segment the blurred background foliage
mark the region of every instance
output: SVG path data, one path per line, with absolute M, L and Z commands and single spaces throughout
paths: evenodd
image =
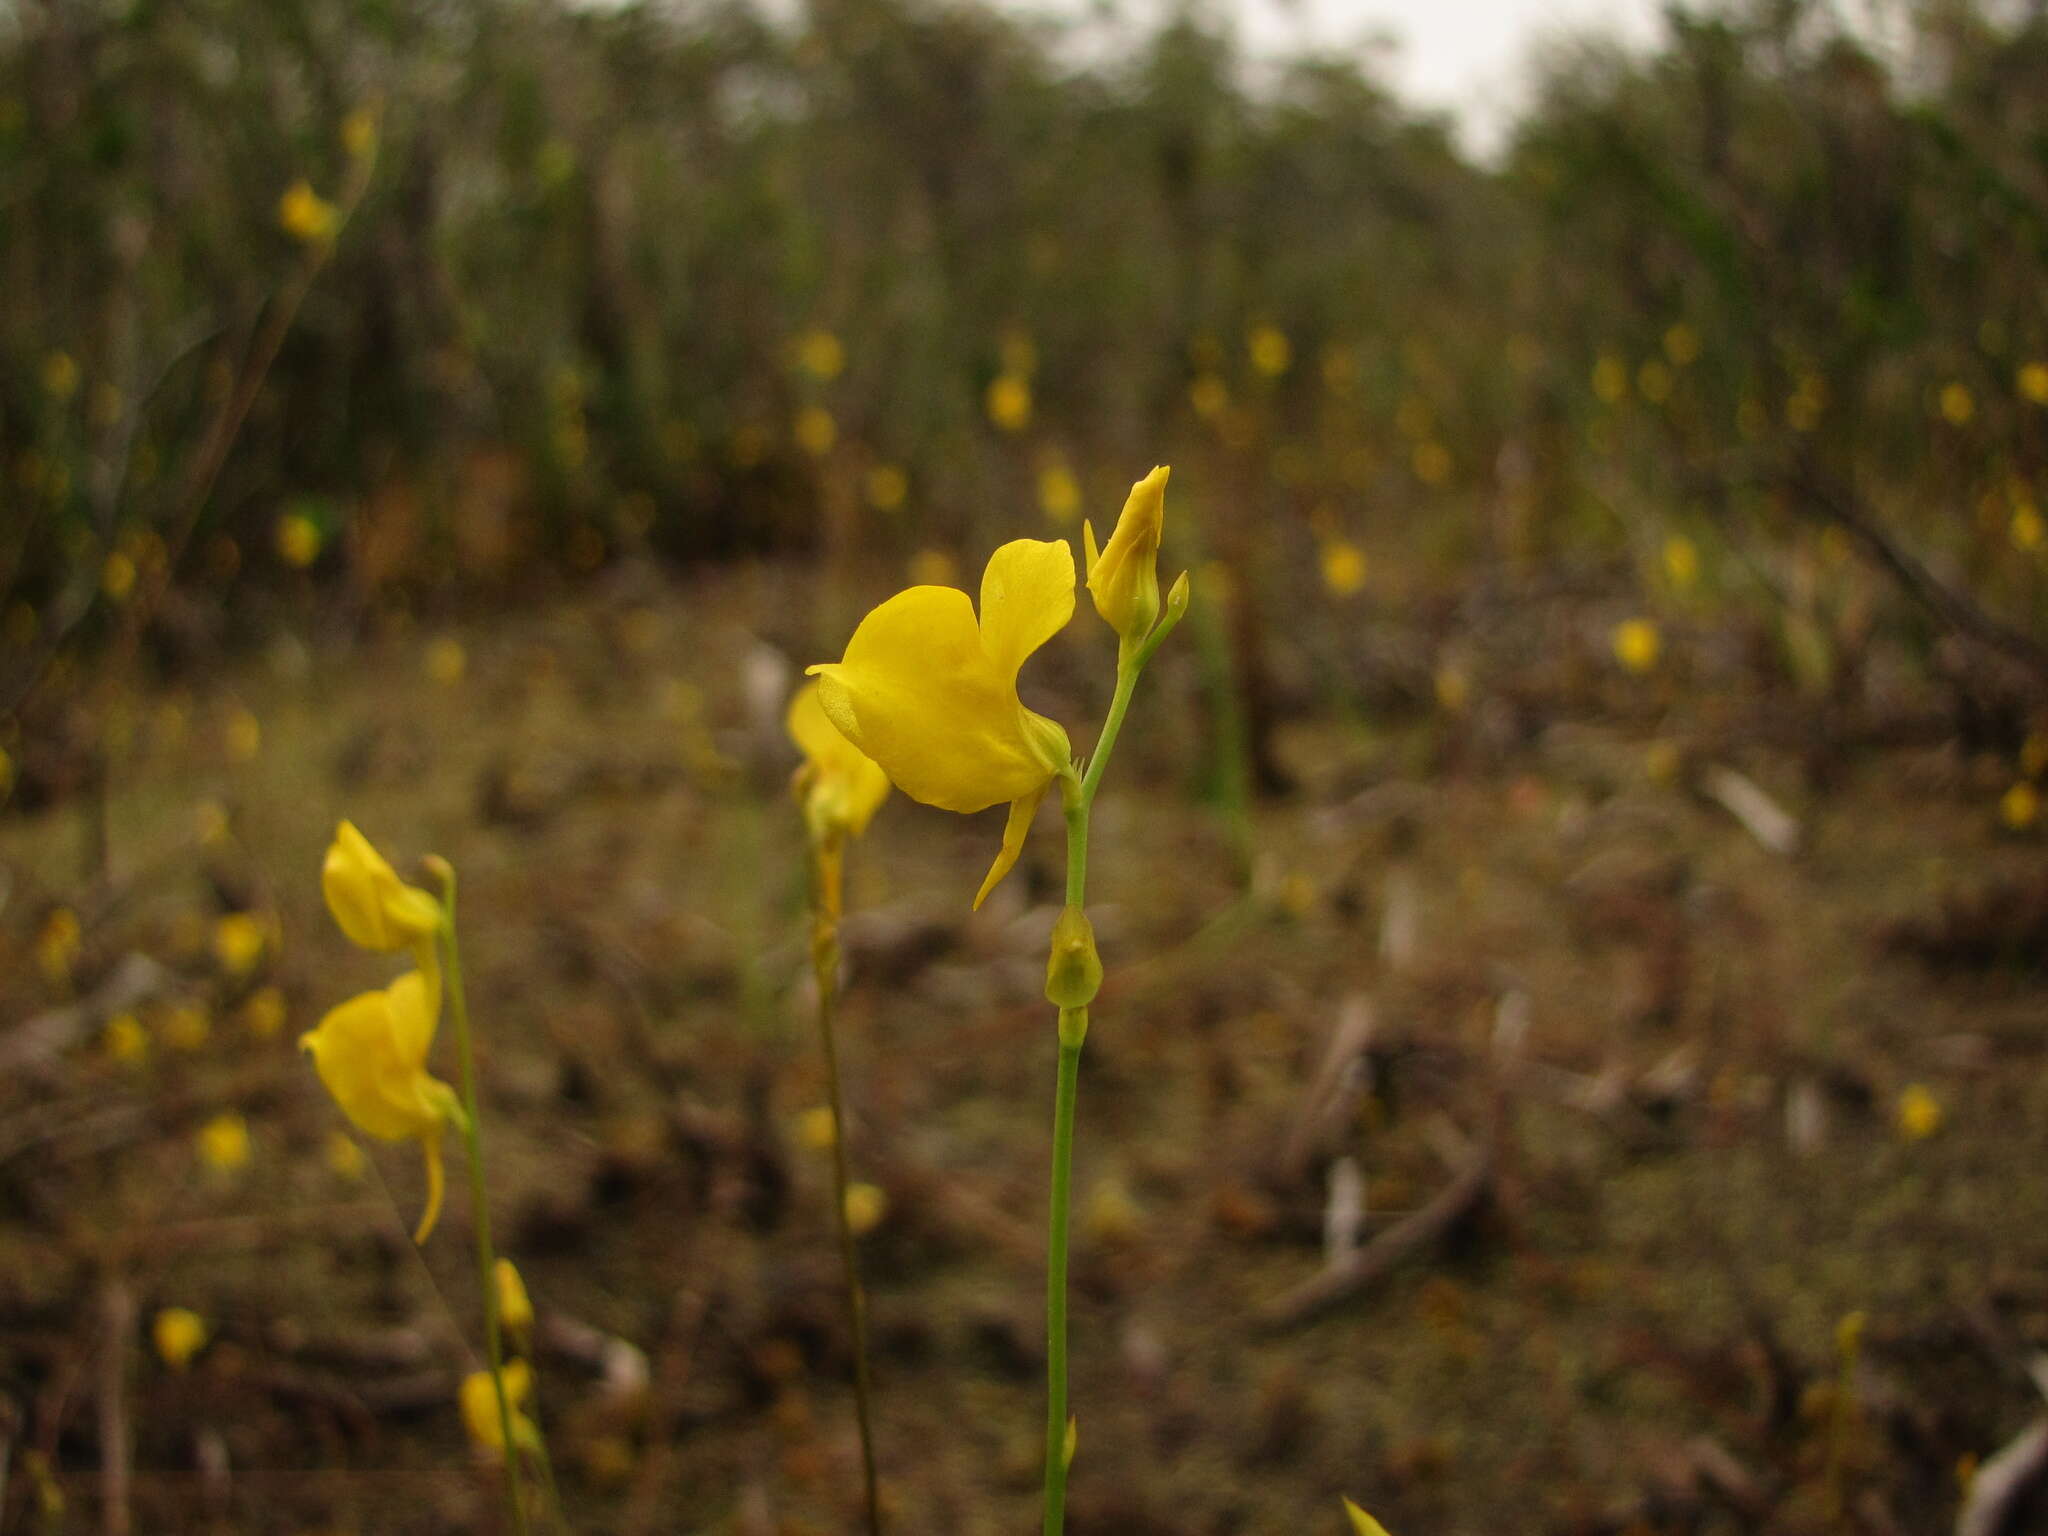
M 310 589 L 362 606 L 490 599 L 641 552 L 692 560 L 763 551 L 903 559 L 1112 514 L 1128 481 L 1156 459 L 1190 464 L 1198 527 L 1184 553 L 1229 559 L 1254 602 L 1274 600 L 1268 556 L 1344 587 L 1363 575 L 1357 540 L 1394 539 L 1454 562 L 1621 561 L 1668 589 L 1732 549 L 1775 598 L 1795 602 L 1802 562 L 1859 545 L 1924 601 L 1896 615 L 1924 639 L 1957 622 L 2038 670 L 2048 384 L 2048 17 L 1940 0 L 1902 13 L 1881 56 L 1820 4 L 1781 0 L 1672 11 L 1654 52 L 1560 45 L 1494 163 L 1476 163 L 1443 120 L 1405 108 L 1359 56 L 1250 61 L 1214 14 L 1190 8 L 1112 52 L 986 6 L 823 0 L 784 22 L 744 5 L 449 3 L 50 0 L 0 13 L 0 617 L 6 640 L 0 707 L 20 711 L 51 668 L 129 625 L 163 662 L 208 653 Z

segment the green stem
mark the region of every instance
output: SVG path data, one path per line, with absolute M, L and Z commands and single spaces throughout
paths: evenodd
M 834 1023 L 839 952 L 837 923 L 831 910 L 835 904 L 822 888 L 831 875 L 814 864 L 812 961 L 818 994 L 818 1020 L 826 1072 L 832 1127 L 833 1204 L 843 1267 L 854 1358 L 855 1401 L 861 1445 L 868 1531 L 874 1536 L 880 1536 L 882 1528 L 873 1435 L 865 1296 L 860 1277 L 857 1246 L 847 1209 L 848 1176 L 845 1148 L 845 1120 Z M 817 861 L 830 856 L 822 850 L 814 849 Z
M 473 1045 L 456 934 L 456 882 L 452 868 L 443 864 L 443 919 L 440 934 L 451 1014 L 458 1043 L 466 1124 L 463 1129 L 471 1189 L 478 1272 L 484 1307 L 486 1358 L 492 1381 L 500 1425 L 506 1496 L 516 1534 L 526 1536 L 528 1526 L 519 1484 L 512 1412 L 504 1384 L 498 1295 L 483 1164 L 482 1121 L 477 1093 Z
M 1120 650 L 1118 675 L 1112 700 L 1094 751 L 1079 787 L 1084 803 L 1091 804 L 1119 734 L 1143 665 L 1142 658 Z M 1070 901 L 1078 901 L 1077 897 L 1070 895 Z
M 1048 1386 L 1044 1504 L 1044 1536 L 1062 1536 L 1067 1468 L 1065 1449 L 1068 1418 L 1067 1301 L 1071 1170 L 1079 1062 L 1087 1025 L 1087 1009 L 1061 1011 L 1059 1070 L 1055 1110 L 1047 1282 Z

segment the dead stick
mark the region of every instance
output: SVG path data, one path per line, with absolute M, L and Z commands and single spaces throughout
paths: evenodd
M 117 1278 L 107 1281 L 102 1293 L 103 1342 L 100 1363 L 99 1418 L 101 1465 L 102 1528 L 104 1536 L 130 1536 L 132 1528 L 130 1502 L 131 1449 L 125 1399 L 125 1383 L 129 1344 L 135 1321 L 135 1301 L 126 1284 Z

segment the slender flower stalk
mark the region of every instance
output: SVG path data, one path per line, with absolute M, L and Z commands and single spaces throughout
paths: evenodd
M 497 1260 L 491 1235 L 473 1044 L 456 932 L 457 882 L 452 865 L 437 857 L 427 861 L 443 886 L 442 915 L 437 937 L 459 1051 L 462 1098 L 466 1123 L 462 1126 L 470 1184 L 476 1241 L 475 1254 L 484 1311 L 486 1359 L 494 1396 L 501 1439 L 506 1498 L 516 1536 L 526 1536 L 528 1526 L 516 1461 L 520 1442 L 514 1431 L 514 1415 L 505 1380 Z M 529 1421 L 521 1421 L 537 1441 Z

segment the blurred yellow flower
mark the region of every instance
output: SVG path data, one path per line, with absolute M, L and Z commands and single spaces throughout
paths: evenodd
M 1636 617 L 1625 621 L 1615 628 L 1612 638 L 1612 649 L 1617 660 L 1626 670 L 1639 675 L 1646 674 L 1655 668 L 1661 652 L 1661 638 L 1655 623 L 1645 618 Z
M 1248 353 L 1253 370 L 1266 378 L 1276 378 L 1288 371 L 1292 362 L 1292 348 L 1287 336 L 1275 326 L 1265 324 L 1254 327 L 1248 336 Z
M 380 108 L 376 102 L 367 102 L 356 107 L 344 117 L 341 127 L 341 140 L 345 151 L 352 159 L 361 160 L 372 154 L 377 148 Z
M 840 339 L 831 331 L 815 327 L 799 336 L 795 351 L 799 368 L 819 382 L 830 382 L 840 374 L 845 365 L 845 351 Z
M 2014 547 L 2024 552 L 2032 552 L 2041 548 L 2048 531 L 2040 511 L 2030 503 L 2023 503 L 2013 511 L 2009 530 L 2010 538 Z
M 1792 394 L 1785 404 L 1785 420 L 1787 425 L 1799 432 L 1811 432 L 1818 426 L 1827 402 L 1826 382 L 1817 374 L 1809 372 L 1800 377 Z
M 1636 376 L 1636 388 L 1641 397 L 1650 404 L 1663 404 L 1669 399 L 1673 389 L 1673 378 L 1670 368 L 1661 360 L 1653 358 L 1641 363 Z
M 317 561 L 323 544 L 321 530 L 314 520 L 303 513 L 293 512 L 281 515 L 277 520 L 274 531 L 274 543 L 279 559 L 295 569 L 307 569 Z
M 451 687 L 459 683 L 466 674 L 467 660 L 466 651 L 460 641 L 451 636 L 439 636 L 430 642 L 424 653 L 424 669 L 430 680 L 443 687 Z
M 505 1449 L 504 1431 L 499 1414 L 497 1394 L 489 1371 L 480 1371 L 467 1376 L 460 1386 L 459 1401 L 463 1421 L 474 1444 L 480 1449 L 501 1458 Z M 513 1359 L 504 1366 L 501 1378 L 510 1413 L 513 1442 L 520 1450 L 537 1451 L 541 1442 L 533 1422 L 520 1410 L 532 1394 L 532 1374 L 525 1360 Z
M 886 1191 L 871 1183 L 855 1182 L 848 1185 L 845 1192 L 845 1212 L 848 1226 L 855 1237 L 863 1236 L 877 1228 L 887 1216 L 889 1205 Z
M 317 194 L 306 180 L 300 179 L 293 182 L 282 196 L 278 206 L 278 219 L 283 230 L 294 238 L 309 244 L 322 244 L 333 238 L 338 222 L 336 208 Z
M 1109 1246 L 1130 1243 L 1141 1234 L 1144 1223 L 1143 1211 L 1122 1179 L 1110 1175 L 1097 1183 L 1091 1192 L 1082 1212 L 1082 1226 L 1091 1239 Z
M 811 1152 L 829 1151 L 836 1141 L 836 1120 L 829 1105 L 818 1105 L 803 1111 L 797 1120 L 797 1136 L 800 1144 Z
M 913 585 L 950 585 L 956 579 L 957 569 L 953 557 L 942 549 L 927 548 L 916 551 L 908 562 L 907 570 Z
M 828 718 L 819 698 L 820 683 L 802 685 L 793 698 L 786 715 L 786 729 L 805 759 L 795 774 L 794 787 L 812 837 L 822 842 L 837 837 L 861 835 L 889 794 L 890 784 L 885 772 L 857 748 Z
M 267 932 L 264 922 L 255 915 L 247 912 L 230 912 L 217 919 L 214 926 L 212 944 L 214 956 L 224 971 L 233 978 L 248 975 L 262 959 L 266 944 Z
M 1662 551 L 1662 563 L 1667 582 L 1674 591 L 1681 594 L 1689 592 L 1697 582 L 1700 564 L 1697 547 L 1691 539 L 1682 534 L 1672 534 L 1665 540 Z
M 124 1011 L 113 1015 L 106 1023 L 102 1036 L 103 1048 L 110 1059 L 121 1065 L 135 1065 L 146 1059 L 149 1051 L 149 1037 L 144 1027 L 133 1013 Z
M 108 599 L 117 604 L 125 602 L 132 593 L 138 574 L 134 560 L 127 553 L 117 550 L 106 555 L 101 572 L 101 589 Z
M 1628 370 L 1622 358 L 1609 352 L 1598 357 L 1592 372 L 1591 383 L 1594 394 L 1602 403 L 1611 405 L 1620 403 L 1628 393 Z
M 2019 368 L 2016 379 L 2017 386 L 2022 396 L 2035 405 L 2048 406 L 2048 361 L 2028 361 Z
M 75 392 L 80 381 L 80 369 L 68 352 L 57 350 L 48 354 L 43 361 L 41 372 L 41 383 L 46 393 L 59 402 L 68 400 Z
M 1349 598 L 1364 589 L 1368 573 L 1367 555 L 1354 543 L 1343 538 L 1331 538 L 1323 541 L 1320 547 L 1319 559 L 1322 582 L 1328 591 L 1340 598 Z
M 987 387 L 985 405 L 990 420 L 1002 430 L 1016 432 L 1023 430 L 1030 423 L 1032 412 L 1032 394 L 1029 381 L 1020 375 L 1007 372 L 997 375 Z
M 1943 419 L 1953 426 L 1960 427 L 1968 424 L 1975 416 L 1975 402 L 1971 392 L 1962 382 L 1952 381 L 1941 388 L 1938 399 L 1938 408 Z
M 983 575 L 980 618 L 965 593 L 952 587 L 915 586 L 873 609 L 854 630 L 841 662 L 810 667 L 821 679 L 819 698 L 826 716 L 902 790 L 918 801 L 965 815 L 1008 800 L 1012 808 L 1003 849 L 976 899 L 977 906 L 1014 863 L 1035 810 L 1055 775 L 1069 769 L 1072 751 L 1064 729 L 1021 705 L 1016 682 L 1023 662 L 1066 624 L 1073 612 L 1076 586 L 1072 550 L 1065 543 L 1017 540 L 995 550 Z
M 883 463 L 870 468 L 866 477 L 866 495 L 869 506 L 888 514 L 899 510 L 906 500 L 909 487 L 908 476 L 901 467 L 892 463 Z
M 1415 444 L 1411 453 L 1411 467 L 1418 480 L 1432 488 L 1442 488 L 1450 479 L 1453 468 L 1453 457 L 1443 444 L 1433 439 L 1426 439 Z
M 1686 322 L 1677 322 L 1667 328 L 1663 338 L 1663 348 L 1666 356 L 1674 367 L 1684 368 L 1697 360 L 1701 349 L 1700 339 L 1697 332 Z
M 327 907 L 346 937 L 359 947 L 382 953 L 410 947 L 423 951 L 423 965 L 431 965 L 431 942 L 442 921 L 442 904 L 424 890 L 404 884 L 385 858 L 349 820 L 341 820 L 322 864 L 322 888 Z
M 2014 783 L 2003 795 L 2000 802 L 2000 815 L 2005 826 L 2014 831 L 2025 831 L 2033 827 L 2040 815 L 2040 794 L 2031 783 L 2023 779 Z
M 252 712 L 239 707 L 228 719 L 224 735 L 224 746 L 231 761 L 246 762 L 254 758 L 261 749 L 262 733 L 260 723 Z
M 454 1092 L 424 1069 L 438 1020 L 439 981 L 412 970 L 384 990 L 364 993 L 332 1009 L 315 1030 L 301 1036 L 300 1047 L 310 1053 L 323 1083 L 349 1120 L 361 1131 L 384 1141 L 417 1140 L 425 1158 L 428 1187 L 426 1207 L 414 1239 L 423 1243 L 436 1223 L 444 1191 L 441 1139 L 448 1125 L 465 1121 Z
M 1470 678 L 1464 670 L 1455 664 L 1446 663 L 1438 668 L 1433 677 L 1433 690 L 1438 704 L 1447 714 L 1461 714 L 1469 703 L 1471 688 Z
M 1926 1087 L 1916 1083 L 1907 1086 L 1901 1093 L 1897 1105 L 1897 1121 L 1900 1134 L 1909 1141 L 1925 1140 L 1939 1130 L 1944 1114 L 1941 1104 Z
M 266 985 L 251 993 L 240 1008 L 240 1016 L 244 1026 L 253 1037 L 260 1039 L 274 1038 L 282 1032 L 288 1011 L 284 993 L 276 985 Z
M 1070 524 L 1079 512 L 1081 497 L 1080 486 L 1064 461 L 1054 459 L 1044 464 L 1038 472 L 1037 491 L 1040 507 L 1051 521 L 1062 526 Z
M 1155 466 L 1143 479 L 1134 483 L 1107 545 L 1098 551 L 1091 523 L 1083 520 L 1084 548 L 1087 559 L 1086 582 L 1098 613 L 1129 647 L 1148 637 L 1160 614 L 1157 558 L 1163 531 L 1164 494 L 1170 474 L 1169 466 Z
M 794 434 L 799 447 L 811 457 L 823 457 L 830 452 L 837 439 L 836 422 L 830 411 L 819 405 L 810 405 L 800 412 L 795 425 Z
M 72 909 L 61 906 L 52 910 L 39 928 L 35 945 L 38 966 L 46 981 L 54 987 L 68 983 L 82 944 L 82 930 L 78 917 Z
M 500 1325 L 522 1346 L 533 1326 L 535 1315 L 530 1298 L 521 1276 L 509 1259 L 498 1257 L 495 1263 L 494 1276 Z
M 239 1171 L 249 1163 L 251 1155 L 251 1140 L 246 1121 L 240 1114 L 229 1111 L 213 1117 L 200 1130 L 198 1144 L 200 1158 L 206 1166 L 218 1173 L 231 1173 Z
M 208 1341 L 208 1330 L 204 1320 L 195 1313 L 180 1306 L 159 1310 L 153 1319 L 152 1338 L 158 1355 L 171 1370 L 182 1372 Z
M 325 1161 L 330 1171 L 346 1181 L 352 1182 L 362 1179 L 367 1168 L 367 1158 L 359 1144 L 346 1131 L 334 1130 L 328 1137 L 325 1146 Z
M 186 1003 L 173 1007 L 164 1018 L 162 1032 L 165 1043 L 174 1050 L 191 1054 L 204 1048 L 211 1035 L 211 1020 L 204 1009 L 194 1004 Z
M 1213 421 L 1221 417 L 1228 408 L 1230 402 L 1228 389 L 1222 378 L 1211 371 L 1196 375 L 1189 388 L 1189 402 L 1196 415 L 1205 420 Z
M 199 802 L 193 807 L 193 832 L 197 840 L 204 846 L 217 846 L 226 840 L 230 830 L 230 819 L 226 808 L 217 800 L 207 799 Z
M 1660 786 L 1668 786 L 1676 781 L 1683 766 L 1682 753 L 1672 741 L 1660 739 L 1651 743 L 1645 752 L 1644 771 L 1650 781 Z

